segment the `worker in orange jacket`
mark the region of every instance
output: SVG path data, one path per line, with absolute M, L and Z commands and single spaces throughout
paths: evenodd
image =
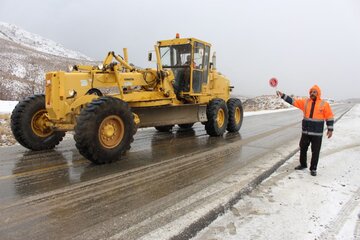
M 311 146 L 312 154 L 311 161 L 310 172 L 312 176 L 317 176 L 317 171 L 316 173 L 318 163 L 322 140 L 323 133 L 324 129 L 324 121 L 326 121 L 327 129 L 327 137 L 331 138 L 334 128 L 334 117 L 329 103 L 321 99 L 321 89 L 315 84 L 309 91 L 310 98 L 294 99 L 287 95 L 277 90 L 277 95 L 279 96 L 287 102 L 303 111 L 304 115 L 302 122 L 302 134 L 299 145 L 300 145 L 300 165 L 294 168 L 297 170 L 301 170 L 307 168 L 307 150 L 311 142 Z

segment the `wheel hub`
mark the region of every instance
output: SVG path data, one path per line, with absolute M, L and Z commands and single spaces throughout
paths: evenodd
M 225 114 L 223 109 L 219 109 L 217 115 L 217 123 L 219 128 L 220 128 L 224 125 L 225 119 Z
M 47 112 L 45 109 L 41 109 L 43 110 L 40 110 L 34 114 L 31 121 L 31 126 L 34 134 L 35 133 L 37 136 L 42 137 L 46 137 L 52 134 L 53 132 L 50 127 L 49 128 L 46 124 L 49 120 L 47 116 Z
M 241 119 L 241 115 L 240 108 L 238 107 L 236 107 L 235 112 L 235 120 L 236 124 L 239 124 Z
M 112 115 L 107 117 L 101 122 L 99 130 L 99 140 L 103 147 L 108 148 L 113 148 L 119 145 L 123 138 L 124 134 L 124 124 L 121 118 L 115 115 Z
M 114 124 L 110 125 L 111 124 L 107 124 L 104 128 L 104 134 L 106 137 L 110 137 L 114 136 L 116 128 L 115 128 Z

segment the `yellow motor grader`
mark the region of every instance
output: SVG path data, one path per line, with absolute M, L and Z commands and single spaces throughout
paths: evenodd
M 177 36 L 175 39 L 160 41 L 155 45 L 155 51 L 149 53 L 148 57 L 151 62 L 154 52 L 156 56 L 157 69 L 150 68 L 142 69 L 129 64 L 127 51 L 125 47 L 123 57 L 110 51 L 102 64 L 98 66 L 75 65 L 67 72 L 62 71 L 50 72 L 46 74 L 45 95 L 34 95 L 19 102 L 13 111 L 11 118 L 11 129 L 17 141 L 27 149 L 35 150 L 53 149 L 63 138 L 66 131 L 74 130 L 74 137 L 78 150 L 84 157 L 97 164 L 107 163 L 120 159 L 122 154 L 129 149 L 138 128 L 147 127 L 153 127 L 162 132 L 169 132 L 175 124 L 184 129 L 192 127 L 194 123 L 199 122 L 204 124 L 207 133 L 211 136 L 222 136 L 226 130 L 230 132 L 237 132 L 241 128 L 243 117 L 243 110 L 241 101 L 236 98 L 230 98 L 231 87 L 228 79 L 216 71 L 214 55 L 210 63 L 210 44 L 194 38 L 181 38 Z

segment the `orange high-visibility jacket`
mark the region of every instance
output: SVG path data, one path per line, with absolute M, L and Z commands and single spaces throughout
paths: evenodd
M 315 102 L 310 98 L 298 99 L 294 99 L 289 96 L 288 97 L 285 93 L 282 97 L 285 101 L 289 103 L 303 111 L 304 117 L 302 123 L 302 132 L 309 135 L 322 136 L 324 128 L 324 121 L 326 121 L 326 124 L 329 131 L 333 131 L 334 127 L 334 117 L 329 103 L 321 99 L 321 92 L 320 88 L 316 85 L 315 85 L 310 89 L 309 94 L 313 90 L 315 90 L 319 93 Z

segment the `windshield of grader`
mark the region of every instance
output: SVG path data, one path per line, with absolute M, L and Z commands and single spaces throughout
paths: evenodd
M 190 75 L 191 53 L 191 44 L 185 44 L 183 45 L 178 45 L 166 46 L 160 47 L 160 54 L 163 68 L 169 68 L 173 71 L 175 78 L 174 85 L 174 89 L 177 95 L 180 91 L 188 92 L 190 89 Z
M 188 66 L 190 65 L 191 55 L 191 47 L 190 43 L 185 45 L 176 45 L 160 47 L 160 52 L 162 64 L 164 68 L 183 67 Z

